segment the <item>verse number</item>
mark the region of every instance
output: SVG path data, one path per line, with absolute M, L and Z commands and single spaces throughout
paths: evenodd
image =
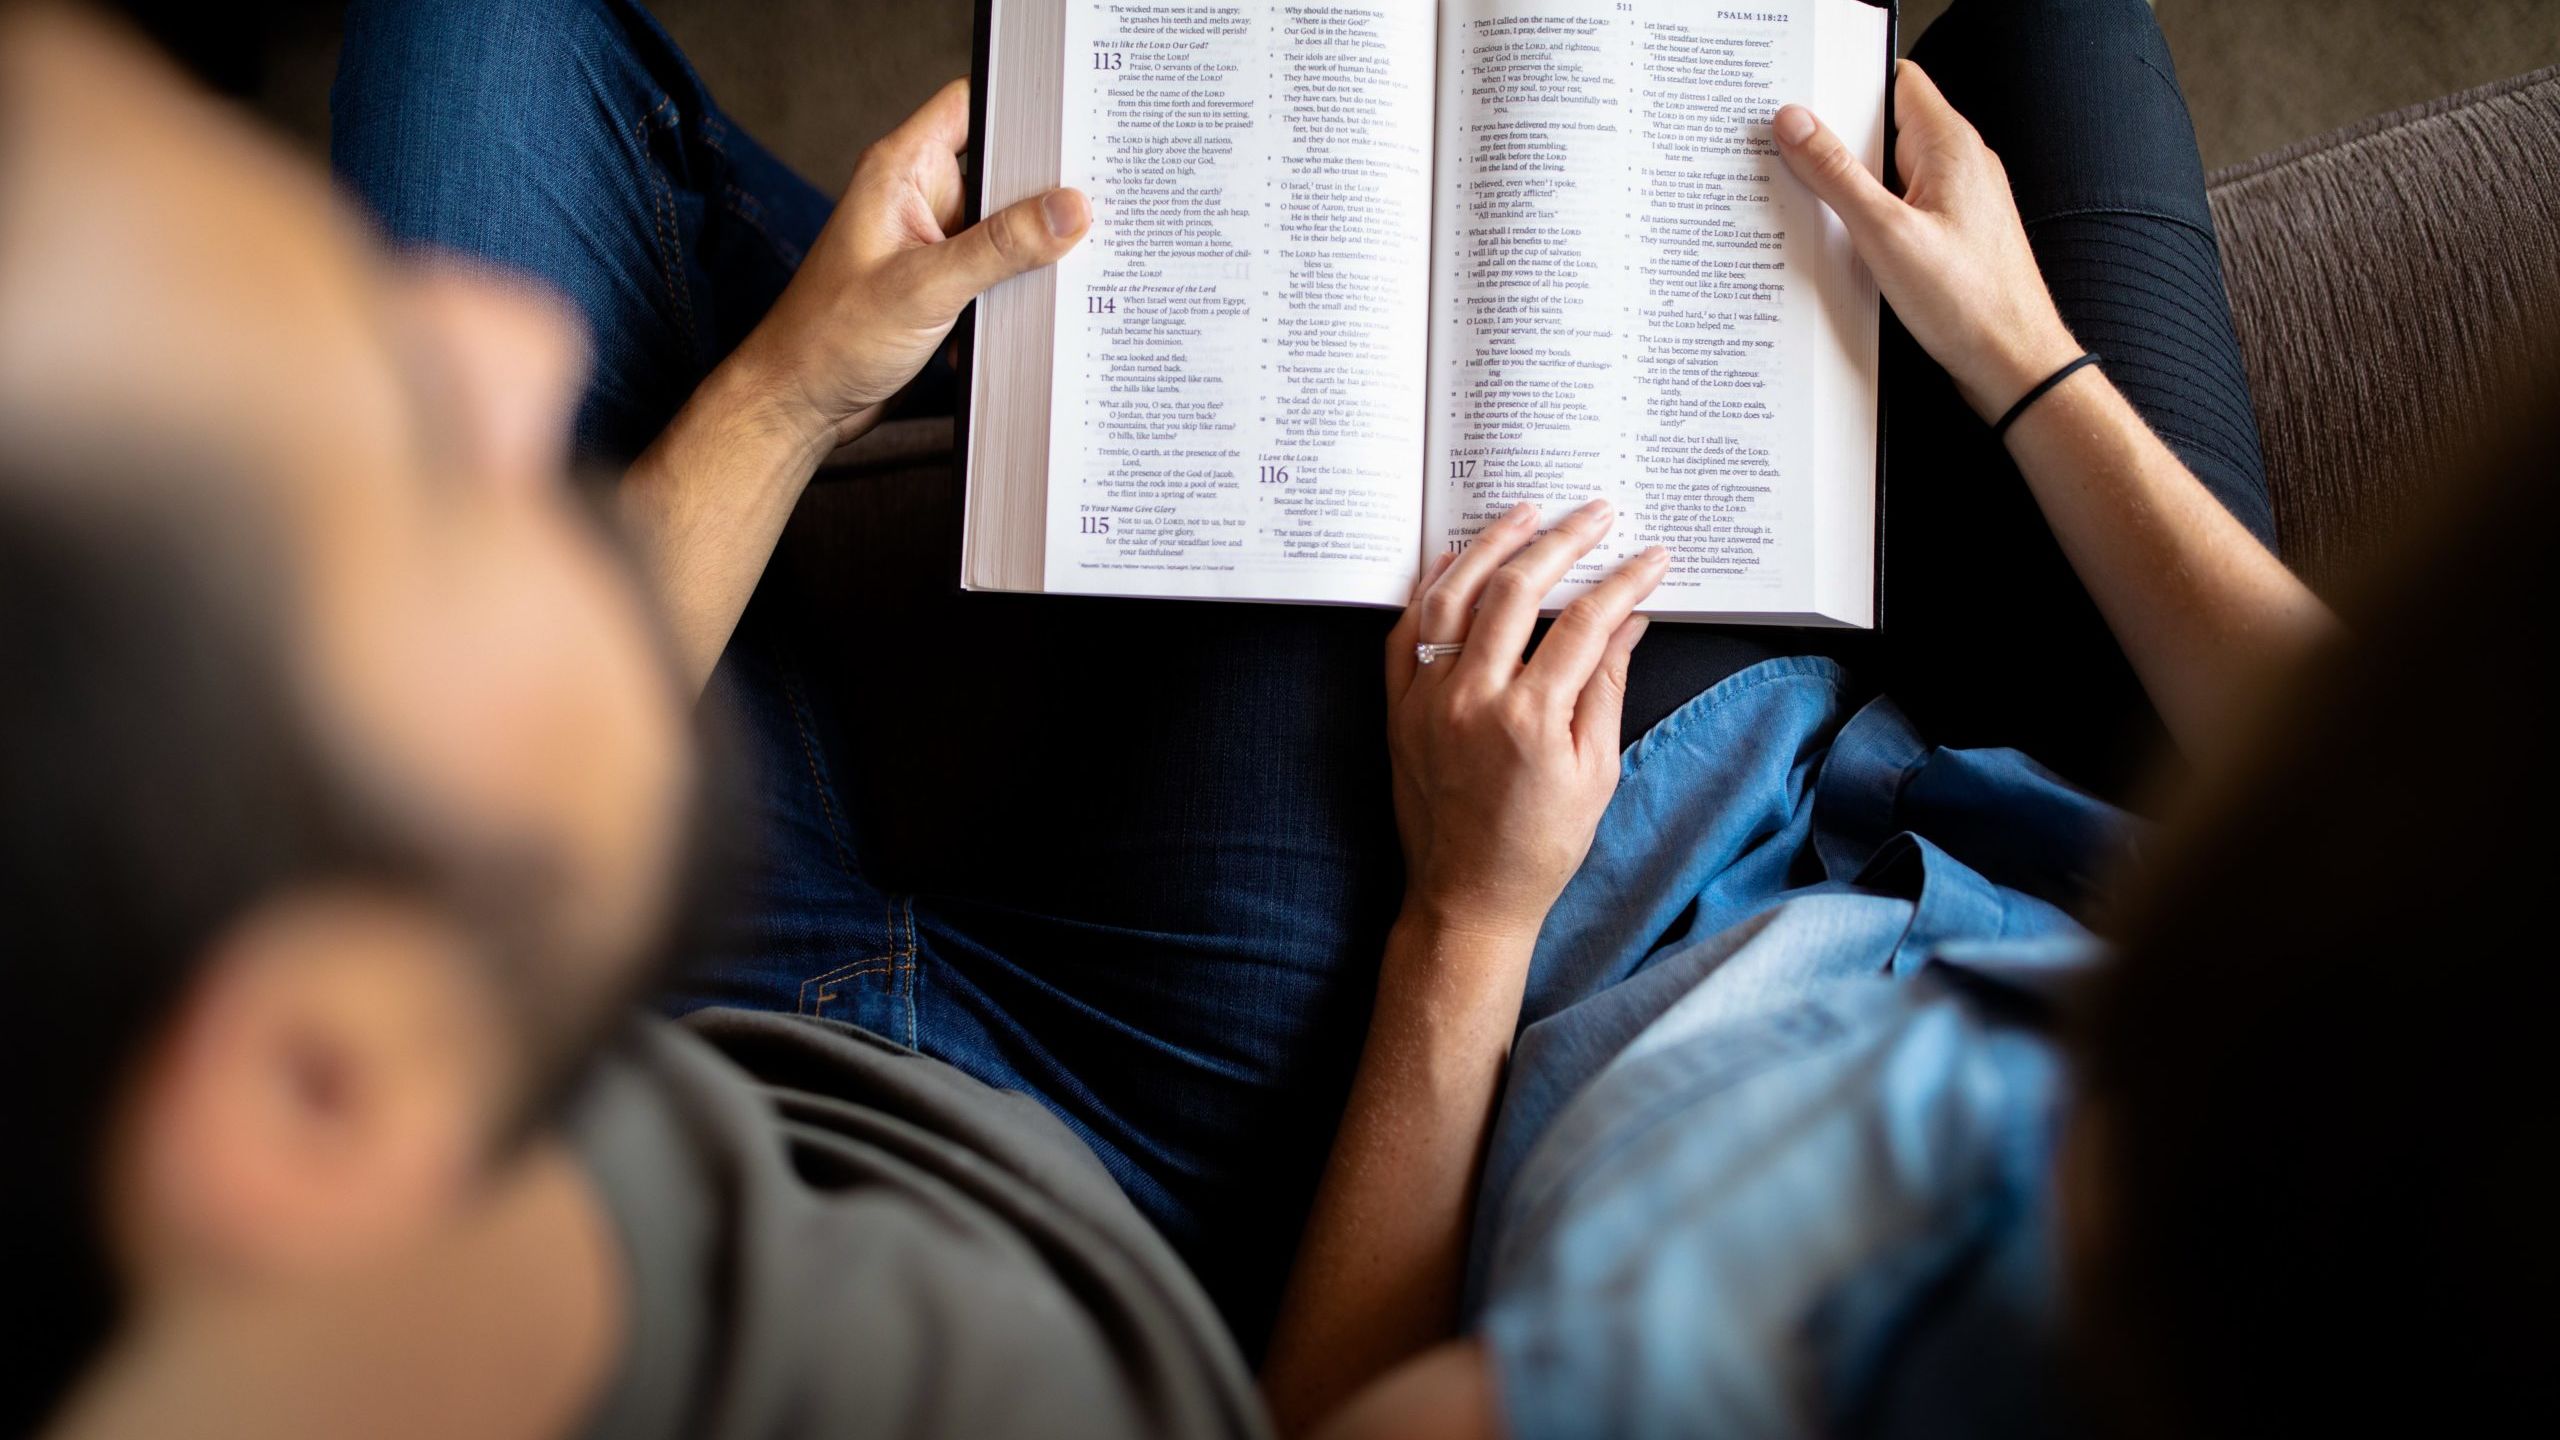
M 1290 472 L 1286 465 L 1263 464 L 1259 468 L 1259 482 L 1266 484 L 1281 484 L 1290 481 Z
M 1087 295 L 1087 314 L 1092 315 L 1116 314 L 1116 296 Z
M 1080 517 L 1079 533 L 1089 535 L 1106 535 L 1111 533 L 1111 519 L 1107 516 L 1087 515 Z
M 1097 71 L 1121 71 L 1124 67 L 1124 52 L 1096 52 L 1093 56 L 1093 69 Z

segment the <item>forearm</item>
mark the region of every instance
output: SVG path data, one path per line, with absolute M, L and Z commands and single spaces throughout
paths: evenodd
M 2268 675 L 2281 673 L 2323 641 L 2336 627 L 2328 609 L 2212 496 L 2103 375 L 2085 369 L 2029 408 L 2008 431 L 2007 444 L 2065 555 L 2093 599 L 2183 753 L 2208 760 L 2228 743 Z
M 2335 627 L 2324 606 L 2224 510 L 2100 374 L 2085 368 L 2028 407 L 2006 439 L 2051 529 L 2183 751 L 2200 759 L 2223 747 L 2262 675 L 2290 664 Z M 1945 369 L 1976 414 L 1990 422 L 2081 352 L 2046 289 L 2004 167 L 1920 67 L 1903 60 L 1896 69 L 1897 162 L 1905 193 L 1893 195 L 1846 145 L 1801 106 L 1782 107 L 1771 126 L 1792 173 L 1837 213 L 1905 328 Z
M 762 574 L 806 483 L 836 443 L 864 426 L 827 427 L 776 399 L 777 386 L 742 355 L 714 370 L 656 442 L 629 470 L 619 492 L 618 505 L 670 628 L 684 682 L 695 692 L 706 682 Z
M 1383 964 L 1378 1003 L 1351 1097 L 1295 1265 L 1263 1371 L 1263 1387 L 1283 1434 L 1297 1435 L 1315 1426 L 1370 1381 L 1454 1333 L 1470 1205 L 1519 1009 L 1531 939 L 1471 938 L 1410 915 L 1396 926 Z
M 1468 1219 L 1539 928 L 1585 856 L 1620 777 L 1619 729 L 1630 657 L 1646 626 L 1633 612 L 1662 580 L 1668 552 L 1650 546 L 1565 607 L 1524 663 L 1542 603 L 1607 536 L 1613 514 L 1595 500 L 1540 532 L 1538 507 L 1519 504 L 1424 576 L 1385 645 L 1389 746 L 1408 881 L 1406 908 L 1390 937 L 1362 1062 L 1302 1242 L 1263 1370 L 1263 1389 L 1282 1432 L 1297 1436 L 1334 1415 L 1374 1380 L 1397 1374 L 1344 1420 L 1348 1434 L 1411 1434 L 1411 1422 L 1436 1409 L 1463 1433 L 1490 1426 L 1486 1370 L 1473 1346 L 1436 1347 L 1456 1332 Z M 1416 650 L 1443 644 L 1465 651 L 1453 663 L 1425 665 Z

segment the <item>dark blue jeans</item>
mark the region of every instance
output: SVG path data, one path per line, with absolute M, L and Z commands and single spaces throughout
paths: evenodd
M 1188 1259 L 1250 1346 L 1267 1322 L 1357 1055 L 1380 949 L 1403 883 L 1388 798 L 1381 675 L 1385 616 L 1336 610 L 1046 600 L 948 594 L 950 572 L 861 614 L 797 615 L 761 591 L 712 684 L 751 752 L 759 855 L 720 942 L 671 997 L 674 1009 L 726 1002 L 853 1021 L 1044 1102 L 1076 1130 Z M 628 0 L 360 0 L 350 10 L 333 108 L 333 164 L 396 242 L 453 249 L 538 274 L 575 301 L 595 334 L 597 369 L 577 430 L 587 458 L 609 462 L 636 453 L 770 304 L 817 233 L 831 203 L 727 122 L 660 27 Z M 916 536 L 852 537 L 893 548 Z
M 743 1004 L 850 1020 L 1043 1101 L 1077 1131 L 1198 1271 L 1249 1349 L 1260 1344 L 1357 1054 L 1378 954 L 1403 883 L 1388 798 L 1379 660 L 1388 616 L 1335 610 L 954 595 L 940 578 L 841 613 L 805 614 L 769 576 L 713 682 L 752 750 L 759 858 L 720 939 L 670 1004 Z M 830 203 L 728 123 L 664 33 L 631 0 L 361 0 L 351 8 L 333 111 L 335 166 L 398 242 L 456 249 L 540 275 L 577 302 L 594 332 L 598 366 L 578 426 L 589 459 L 635 454 L 765 310 L 814 238 Z M 2189 128 L 2141 0 L 1963 1 L 1924 45 L 1944 84 L 2007 156 L 2068 318 L 2218 493 L 2265 534 L 2263 490 Z M 1923 692 L 2040 734 L 2156 724 L 2003 457 L 1927 358 L 1899 339 L 1888 352 L 1894 541 L 1886 602 L 1901 641 L 1876 661 Z M 1631 732 L 1772 647 L 1770 636 L 1659 628 L 1638 656 Z M 835 536 L 853 567 L 917 537 Z M 1936 649 L 1961 660 L 1931 683 Z

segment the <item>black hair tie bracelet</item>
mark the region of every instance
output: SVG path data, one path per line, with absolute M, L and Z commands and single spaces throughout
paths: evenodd
M 2094 353 L 2083 353 L 2031 389 L 2008 410 L 1991 428 L 1994 439 L 2002 439 L 2015 422 L 2033 405 L 2081 369 L 2098 364 L 2100 357 Z

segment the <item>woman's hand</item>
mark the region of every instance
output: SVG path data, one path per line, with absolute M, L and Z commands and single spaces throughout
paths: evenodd
M 968 146 L 969 82 L 955 79 L 902 125 L 865 151 L 844 196 L 789 285 L 734 358 L 770 400 L 774 417 L 824 450 L 858 437 L 877 409 L 919 373 L 970 301 L 997 282 L 1057 262 L 1079 241 L 1091 224 L 1091 208 L 1081 192 L 1064 188 L 1021 201 L 955 235 L 965 211 L 960 156 Z
M 1903 325 L 1953 378 L 1970 406 L 1986 420 L 1996 419 L 2036 384 L 2081 353 L 2050 299 L 2018 214 L 2003 165 L 1919 66 L 1899 63 L 1895 92 L 1899 130 L 1895 156 L 1906 192 L 1895 197 L 1811 111 L 1794 104 L 1777 111 L 1772 128 L 1789 169 L 1837 213 Z
M 1389 639 L 1387 669 L 1396 807 L 1408 865 L 1407 914 L 1443 932 L 1509 940 L 1530 940 L 1584 856 L 1618 779 L 1620 718 L 1630 654 L 1647 623 L 1631 614 L 1666 573 L 1667 554 L 1651 548 L 1565 607 L 1531 658 L 1522 658 L 1545 597 L 1607 533 L 1614 517 L 1605 502 L 1593 501 L 1539 537 L 1537 507 L 1525 503 L 1487 529 L 1466 552 L 1427 575 Z M 1463 642 L 1466 650 L 1426 666 L 1417 662 L 1416 645 Z
M 1587 850 L 1619 776 L 1618 731 L 1629 657 L 1646 624 L 1631 612 L 1665 574 L 1667 555 L 1653 547 L 1564 608 L 1532 657 L 1522 660 L 1544 598 L 1611 528 L 1610 509 L 1596 500 L 1538 537 L 1538 509 L 1525 503 L 1487 529 L 1465 553 L 1427 573 L 1389 641 L 1387 673 L 1396 806 L 1409 866 L 1406 912 L 1390 934 L 1364 1054 L 1264 1362 L 1264 1388 L 1282 1435 L 1304 1434 L 1369 1383 L 1455 1333 L 1468 1215 L 1539 926 Z M 1427 666 L 1415 654 L 1422 642 L 1466 647 Z
M 2029 409 L 2006 434 L 2006 445 L 2056 541 L 2093 599 L 2181 750 L 2210 764 L 2240 733 L 2262 681 L 2329 641 L 2337 628 L 2327 609 L 2213 497 L 2105 376 L 2091 368 Z M 1789 167 L 1837 213 L 1903 324 L 1949 374 L 1978 416 L 1991 421 L 2080 353 L 2043 283 L 2000 162 L 1918 67 L 1903 61 L 1897 73 L 1897 157 L 1908 199 L 1892 196 L 1815 117 L 1798 105 L 1780 109 L 1772 126 Z

